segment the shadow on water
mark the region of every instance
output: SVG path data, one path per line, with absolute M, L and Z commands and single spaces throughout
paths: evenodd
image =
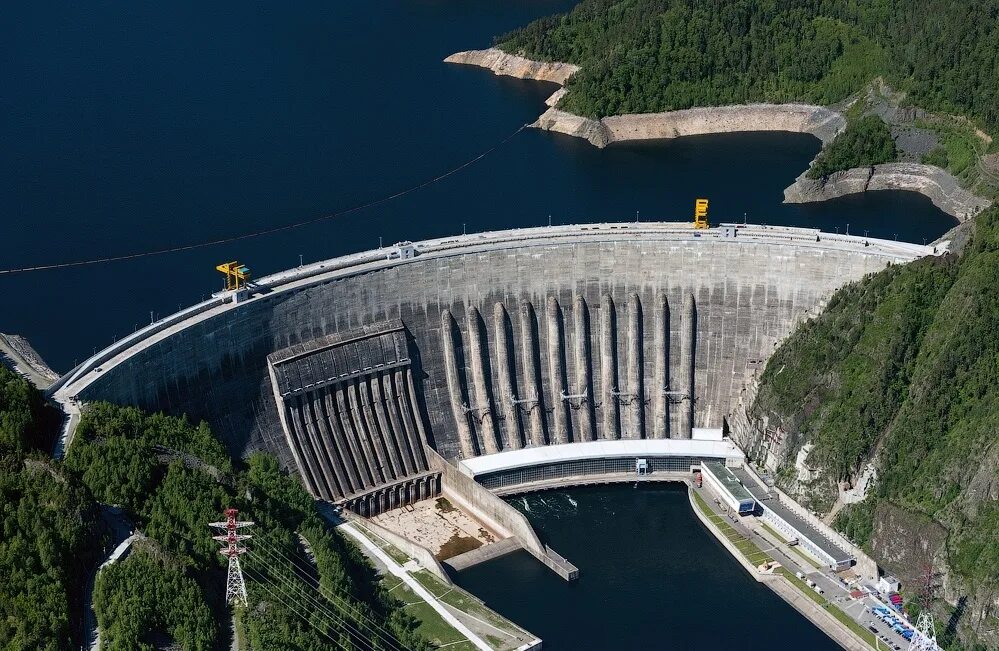
M 692 514 L 684 486 L 640 484 L 567 489 L 514 497 L 509 501 L 527 515 L 542 537 L 580 568 L 580 580 L 568 584 L 523 551 L 465 570 L 458 575 L 458 582 L 493 608 L 542 638 L 545 650 L 670 648 L 674 649 L 756 649 L 791 648 L 817 651 L 839 649 L 838 645 L 768 589 L 752 579 Z

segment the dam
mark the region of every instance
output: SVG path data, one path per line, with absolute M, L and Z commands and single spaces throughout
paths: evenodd
M 794 325 L 819 310 L 838 287 L 888 266 L 935 254 L 943 248 L 785 227 L 730 225 L 696 231 L 687 222 L 582 225 L 500 231 L 395 245 L 300 267 L 262 278 L 244 290 L 224 292 L 153 324 L 93 356 L 60 379 L 48 392 L 70 415 L 67 439 L 83 403 L 102 400 L 206 420 L 235 456 L 266 449 L 299 474 L 311 494 L 370 515 L 439 493 L 442 466 L 486 455 L 525 460 L 513 452 L 567 444 L 617 446 L 611 456 L 634 457 L 633 443 L 658 446 L 652 455 L 698 458 L 708 442 L 692 440 L 698 428 L 726 429 L 747 384 Z M 504 464 L 486 464 L 494 472 Z

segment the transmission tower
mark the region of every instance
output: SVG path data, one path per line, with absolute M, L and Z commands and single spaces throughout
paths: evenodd
M 921 588 L 919 597 L 920 613 L 917 619 L 915 630 L 911 639 L 908 651 L 939 651 L 936 639 L 935 628 L 931 611 L 935 586 L 934 575 L 931 563 L 927 563 L 924 569 L 923 584 Z
M 238 530 L 255 524 L 249 521 L 237 521 L 238 510 L 234 508 L 229 508 L 224 511 L 227 521 L 209 523 L 210 527 L 226 531 L 224 535 L 216 535 L 212 537 L 223 544 L 220 553 L 228 558 L 228 567 L 226 593 L 226 602 L 246 606 L 248 602 L 246 587 L 239 560 L 239 556 L 247 552 L 247 548 L 241 546 L 239 542 L 253 537 L 249 535 L 238 534 Z

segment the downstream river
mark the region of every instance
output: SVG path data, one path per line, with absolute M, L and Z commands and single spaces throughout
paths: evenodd
M 578 488 L 511 498 L 511 503 L 529 517 L 542 539 L 580 568 L 580 580 L 568 584 L 523 551 L 462 571 L 457 581 L 498 611 L 542 638 L 545 651 L 663 649 L 682 651 L 727 649 L 754 650 L 791 649 L 830 651 L 841 648 L 767 588 L 754 581 L 693 515 L 684 486 L 642 484 Z
M 452 51 L 488 46 L 494 36 L 546 14 L 570 9 L 572 0 L 404 0 L 361 2 L 128 3 L 97 0 L 83 3 L 13 3 L 0 25 L 4 65 L 0 67 L 0 207 L 0 269 L 115 255 L 218 239 L 311 218 L 414 186 L 479 155 L 540 114 L 552 85 L 496 77 L 487 71 L 441 63 Z M 781 206 L 782 191 L 816 154 L 820 143 L 808 135 L 738 134 L 597 149 L 570 137 L 525 130 L 476 164 L 426 189 L 351 216 L 252 240 L 162 256 L 64 270 L 0 276 L 0 331 L 25 335 L 60 373 L 149 320 L 198 301 L 220 287 L 215 264 L 236 258 L 261 275 L 299 264 L 397 241 L 508 227 L 583 221 L 690 218 L 694 197 L 710 197 L 712 219 L 812 226 L 918 241 L 938 237 L 954 223 L 921 195 L 880 193 L 809 206 Z

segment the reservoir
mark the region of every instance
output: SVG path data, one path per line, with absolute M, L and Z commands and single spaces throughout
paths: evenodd
M 676 484 L 623 485 L 561 489 L 507 499 L 528 517 L 540 536 L 580 568 L 580 579 L 568 584 L 523 551 L 462 571 L 457 581 L 493 608 L 542 638 L 547 651 L 613 649 L 809 649 L 813 651 L 831 651 L 841 648 L 770 590 L 752 579 L 695 517 L 688 502 L 686 487 Z
M 0 125 L 0 269 L 108 256 L 219 239 L 309 219 L 418 185 L 491 149 L 543 111 L 553 85 L 497 77 L 480 69 L 441 63 L 453 51 L 488 46 L 494 36 L 541 16 L 571 8 L 572 0 L 491 0 L 263 3 L 253 2 L 134 4 L 100 0 L 90 3 L 21 3 L 0 26 L 7 62 L 0 69 L 0 98 L 7 116 Z M 802 225 L 919 242 L 938 237 L 955 223 L 922 196 L 887 191 L 811 205 L 782 206 L 782 193 L 818 151 L 819 141 L 804 134 L 735 134 L 597 148 L 574 138 L 525 129 L 472 166 L 419 191 L 346 217 L 259 238 L 150 258 L 22 275 L 0 275 L 0 330 L 27 336 L 54 369 L 61 372 L 141 325 L 198 301 L 221 287 L 215 264 L 238 258 L 258 276 L 307 262 L 400 241 L 508 227 L 570 222 L 690 219 L 694 197 L 710 197 L 712 220 Z

